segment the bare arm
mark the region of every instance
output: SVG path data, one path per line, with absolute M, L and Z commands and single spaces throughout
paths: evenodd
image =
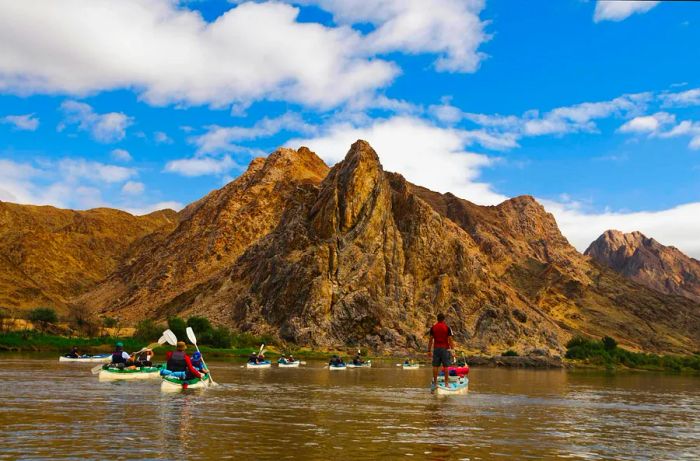
M 430 353 L 432 351 L 434 340 L 433 336 L 431 335 L 429 339 L 428 349 L 428 353 Z

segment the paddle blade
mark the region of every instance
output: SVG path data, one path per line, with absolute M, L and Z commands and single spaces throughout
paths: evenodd
M 94 374 L 98 374 L 99 372 L 102 368 L 104 364 L 101 364 L 96 366 L 91 369 L 91 372 L 94 376 Z
M 265 344 L 263 344 L 265 343 L 261 344 L 258 354 L 259 355 L 261 354 L 264 348 Z
M 187 327 L 186 329 L 186 333 L 188 338 L 190 342 L 196 346 L 197 344 L 197 340 L 193 330 L 192 327 Z
M 162 345 L 166 343 L 167 341 L 167 339 L 164 335 L 160 337 L 157 342 L 158 342 L 159 345 Z
M 163 335 L 166 339 L 167 343 L 173 346 L 177 346 L 177 338 L 173 332 L 169 329 L 168 329 L 163 332 Z

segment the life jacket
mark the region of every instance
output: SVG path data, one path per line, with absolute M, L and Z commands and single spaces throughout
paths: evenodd
M 197 360 L 191 359 L 191 363 L 194 368 L 199 369 L 203 368 L 203 363 L 201 359 Z
M 111 362 L 117 364 L 122 363 L 126 363 L 127 360 L 123 357 L 123 351 L 117 351 L 112 354 L 112 357 Z
M 167 369 L 174 372 L 182 372 L 187 371 L 188 367 L 187 368 L 187 363 L 185 359 L 186 355 L 184 351 L 174 351 L 170 357 L 167 362 Z

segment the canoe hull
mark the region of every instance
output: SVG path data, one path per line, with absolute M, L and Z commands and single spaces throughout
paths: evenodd
M 300 366 L 300 362 L 298 361 L 293 361 L 295 362 L 287 363 L 278 362 L 278 366 L 281 368 L 295 368 Z
M 437 387 L 431 386 L 431 391 L 437 395 L 462 395 L 468 393 L 468 387 L 469 381 L 467 377 L 458 379 L 455 377 L 449 381 L 450 386 L 448 387 L 444 386 L 444 381 L 440 380 L 438 383 Z
M 86 356 L 84 357 L 74 358 L 62 356 L 59 357 L 59 362 L 72 363 L 108 363 L 111 359 L 111 355 L 106 354 L 104 355 Z
M 405 370 L 416 370 L 420 368 L 418 364 L 414 365 L 402 365 L 402 368 Z
M 271 362 L 268 361 L 268 362 L 256 364 L 248 362 L 246 365 L 247 368 L 254 369 L 258 369 L 271 368 Z
M 147 380 L 160 378 L 160 368 L 154 368 L 147 370 L 149 371 L 137 370 L 100 370 L 98 377 L 100 381 L 135 380 Z
M 334 371 L 340 371 L 345 370 L 347 369 L 347 365 L 339 366 L 331 366 L 333 365 L 329 366 L 329 370 Z
M 347 368 L 371 368 L 371 360 L 360 365 L 356 365 L 351 363 L 348 363 L 346 364 Z
M 161 391 L 168 393 L 179 392 L 190 389 L 203 389 L 211 386 L 211 382 L 208 375 L 203 379 L 198 379 L 186 381 L 183 381 L 171 378 L 162 377 L 161 387 Z

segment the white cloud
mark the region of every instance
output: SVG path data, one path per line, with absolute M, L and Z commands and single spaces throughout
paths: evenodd
M 292 139 L 285 144 L 295 148 L 305 145 L 317 153 L 326 161 L 332 164 L 342 160 L 351 144 L 358 139 L 365 139 L 371 144 L 378 154 L 385 169 L 401 173 L 411 182 L 442 192 L 450 192 L 474 202 L 482 204 L 493 204 L 501 202 L 506 197 L 493 191 L 490 185 L 478 181 L 481 169 L 493 164 L 494 160 L 487 156 L 468 152 L 464 149 L 469 143 L 468 134 L 461 130 L 438 127 L 418 118 L 399 116 L 384 120 L 375 120 L 369 125 L 357 127 L 347 123 L 327 126 L 321 135 L 310 139 Z
M 608 20 L 613 21 L 621 21 L 636 13 L 642 14 L 647 12 L 658 5 L 659 1 L 650 1 L 646 0 L 640 1 L 631 1 L 633 0 L 620 1 L 598 0 L 596 4 L 594 15 L 594 21 L 597 22 Z
M 158 144 L 172 144 L 174 141 L 167 134 L 167 133 L 160 131 L 158 131 L 154 133 L 154 141 Z
M 40 122 L 38 118 L 33 115 L 35 114 L 26 114 L 22 115 L 10 115 L 0 118 L 0 124 L 9 124 L 13 125 L 16 130 L 31 131 L 35 131 L 38 127 Z
M 486 23 L 480 20 L 479 15 L 484 7 L 484 0 L 290 0 L 286 0 L 290 3 L 314 4 L 332 13 L 336 22 L 343 24 L 372 24 L 375 28 L 364 37 L 364 44 L 368 51 L 383 53 L 398 51 L 411 54 L 428 53 L 440 55 L 435 64 L 437 70 L 452 72 L 475 72 L 486 55 L 478 50 L 479 46 L 490 38 L 484 30 Z
M 700 233 L 700 203 L 696 202 L 682 205 L 669 209 L 657 211 L 622 212 L 588 213 L 581 210 L 577 204 L 565 204 L 548 201 L 542 201 L 548 211 L 553 213 L 562 232 L 573 245 L 580 251 L 584 251 L 588 246 L 592 242 L 606 230 L 615 229 L 625 232 L 640 231 L 648 237 L 652 237 L 663 244 L 675 246 L 690 256 L 700 259 L 700 241 L 697 237 Z
M 140 207 L 125 207 L 124 210 L 134 215 L 139 216 L 145 215 L 157 211 L 167 209 L 171 209 L 177 211 L 181 210 L 185 206 L 181 203 L 176 201 L 164 201 Z
M 147 103 L 159 105 L 176 104 L 224 106 L 236 102 L 264 99 L 293 101 L 312 106 L 329 107 L 366 92 L 372 92 L 390 82 L 399 71 L 394 64 L 368 55 L 362 35 L 349 27 L 327 27 L 320 24 L 297 21 L 299 10 L 289 5 L 273 2 L 250 2 L 232 8 L 211 22 L 205 21 L 201 15 L 171 0 L 37 0 L 29 2 L 0 2 L 0 78 L 0 90 L 19 94 L 56 93 L 79 95 L 114 89 L 135 89 Z
M 695 122 L 688 120 L 683 120 L 671 129 L 667 131 L 658 133 L 658 136 L 662 138 L 669 138 L 683 136 L 690 136 L 689 147 L 691 149 L 696 150 L 700 149 L 700 122 Z
M 658 132 L 664 125 L 675 123 L 675 116 L 666 112 L 658 112 L 652 115 L 635 117 L 624 124 L 619 128 L 619 131 L 625 133 L 650 133 L 652 134 Z
M 700 105 L 700 88 L 693 89 L 676 93 L 664 93 L 659 96 L 663 103 L 662 107 L 684 107 Z
M 141 195 L 145 190 L 145 186 L 142 182 L 128 181 L 122 186 L 122 193 L 130 195 Z
M 106 143 L 111 143 L 124 139 L 126 132 L 126 128 L 133 123 L 133 119 L 122 113 L 113 112 L 102 114 L 97 114 L 89 104 L 68 100 L 61 103 L 61 109 L 64 114 L 64 119 L 58 128 L 61 131 L 71 125 L 77 125 L 79 130 L 90 132 L 93 138 L 99 142 Z
M 174 173 L 189 177 L 193 177 L 207 175 L 218 175 L 226 173 L 234 168 L 239 168 L 240 166 L 234 162 L 230 156 L 227 155 L 221 158 L 205 157 L 197 157 L 168 161 L 164 169 L 165 172 Z
M 255 123 L 253 127 L 223 127 L 215 125 L 207 127 L 207 132 L 203 135 L 192 137 L 189 142 L 197 146 L 197 154 L 204 154 L 218 152 L 234 152 L 241 151 L 241 147 L 235 144 L 236 142 L 246 140 L 256 139 L 273 135 L 284 130 L 305 133 L 310 133 L 315 129 L 303 120 L 298 114 L 289 112 L 275 118 L 264 118 Z
M 18 203 L 31 203 L 37 192 L 33 186 L 32 181 L 36 177 L 41 175 L 41 171 L 27 163 L 20 163 L 10 160 L 4 159 L 0 159 L 0 200 Z
M 127 150 L 123 149 L 113 149 L 110 154 L 111 158 L 117 161 L 124 162 L 129 162 L 133 160 L 132 156 L 131 155 Z
M 120 166 L 105 164 L 98 162 L 89 161 L 84 159 L 63 159 L 58 162 L 58 169 L 65 181 L 69 182 L 84 179 L 94 182 L 115 183 L 123 182 L 136 175 L 136 170 L 132 168 L 128 168 Z

